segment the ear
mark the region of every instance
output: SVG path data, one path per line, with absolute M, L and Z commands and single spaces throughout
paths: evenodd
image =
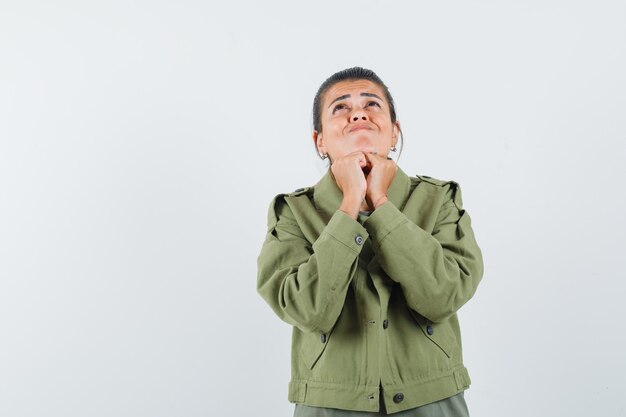
M 398 120 L 397 119 L 392 128 L 392 146 L 394 147 L 397 145 L 398 141 L 398 137 L 400 130 L 400 121 Z
M 324 144 L 323 139 L 323 134 L 315 130 L 314 130 L 312 134 L 313 140 L 318 150 L 318 152 L 320 156 L 325 154 L 326 153 Z

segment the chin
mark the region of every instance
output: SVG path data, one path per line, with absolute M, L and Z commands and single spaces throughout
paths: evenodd
M 376 152 L 376 149 L 373 147 L 368 145 L 366 146 L 361 146 L 355 147 L 354 151 L 353 152 L 359 151 L 365 153 Z
M 346 149 L 346 154 L 352 153 L 355 152 L 361 152 L 366 153 L 377 152 L 377 150 L 376 146 L 368 141 L 361 141 L 361 143 L 352 143 L 351 146 Z

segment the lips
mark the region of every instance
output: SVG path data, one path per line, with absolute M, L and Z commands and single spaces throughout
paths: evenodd
M 349 131 L 350 133 L 360 130 L 373 130 L 371 126 L 367 124 L 359 124 L 352 126 Z

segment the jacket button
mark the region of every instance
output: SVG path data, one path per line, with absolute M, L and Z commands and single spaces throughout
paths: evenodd
M 395 403 L 399 403 L 403 401 L 404 397 L 403 393 L 398 393 L 394 395 L 393 400 Z
M 433 335 L 434 331 L 433 327 L 431 325 L 427 325 L 426 330 L 429 335 Z
M 326 341 L 326 335 L 322 333 L 320 336 L 320 339 L 321 343 L 325 343 Z
M 363 237 L 361 235 L 357 235 L 355 238 L 355 241 L 357 245 L 362 245 L 363 241 Z
M 386 329 L 387 329 L 389 324 L 387 319 L 386 318 L 383 322 L 383 328 Z

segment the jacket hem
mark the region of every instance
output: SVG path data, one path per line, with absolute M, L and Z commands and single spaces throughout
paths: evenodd
M 357 411 L 378 412 L 380 407 L 379 389 L 378 385 L 355 385 L 306 380 L 292 379 L 289 385 L 289 401 L 293 403 L 299 403 L 310 406 L 332 408 Z M 391 414 L 417 407 L 447 398 L 457 394 L 467 389 L 471 382 L 466 368 L 462 366 L 435 378 L 403 384 L 383 386 L 383 399 L 387 413 Z M 394 397 L 398 394 L 402 394 L 403 398 L 400 403 L 394 402 Z

